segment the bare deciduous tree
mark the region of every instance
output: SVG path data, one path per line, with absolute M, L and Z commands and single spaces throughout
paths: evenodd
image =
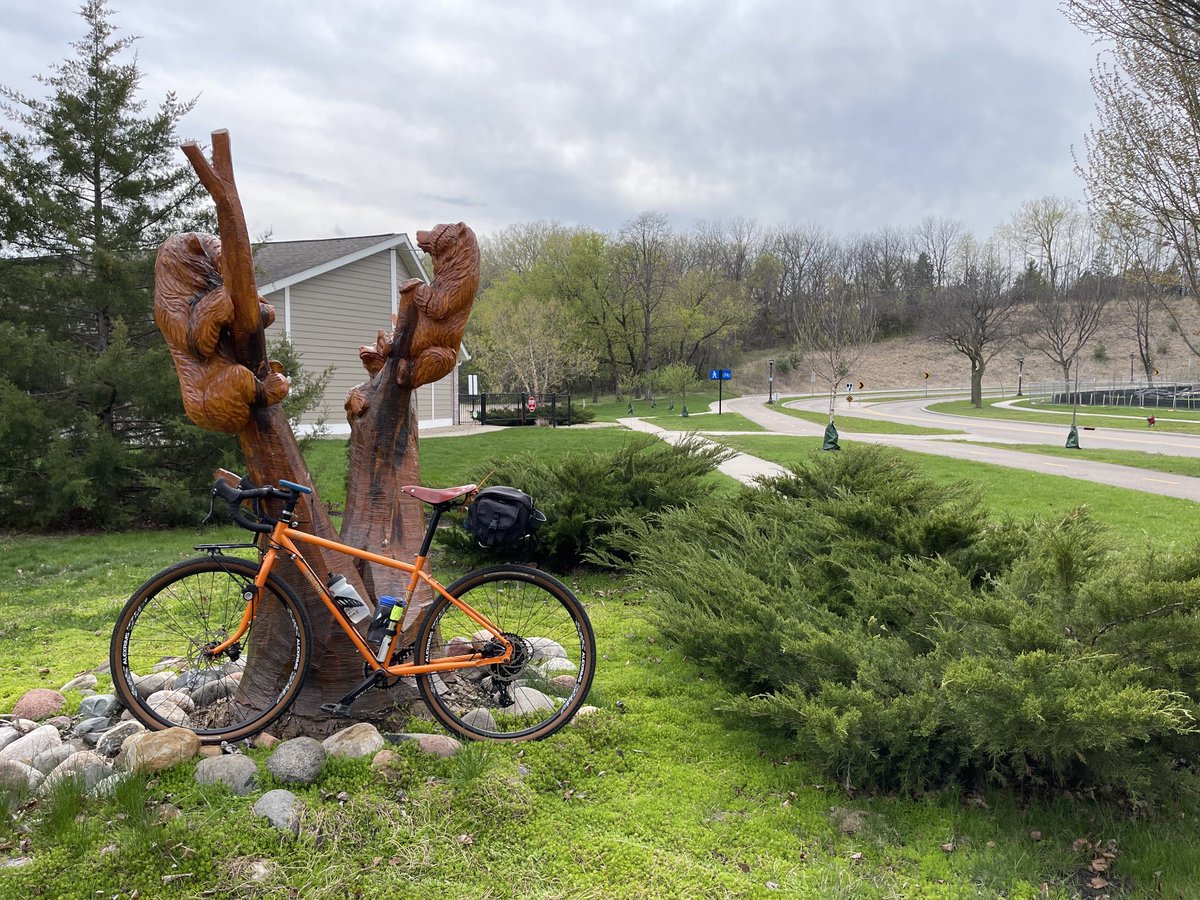
M 978 408 L 982 407 L 982 381 L 987 364 L 1012 341 L 1015 336 L 1020 295 L 1013 288 L 1009 270 L 987 249 L 979 251 L 969 247 L 963 263 L 963 276 L 959 281 L 935 293 L 926 318 L 926 336 L 931 340 L 949 347 L 967 357 L 971 367 L 971 403 Z

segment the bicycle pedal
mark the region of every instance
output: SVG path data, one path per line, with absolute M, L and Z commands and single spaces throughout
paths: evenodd
M 351 706 L 340 703 L 327 703 L 320 706 L 322 710 L 332 715 L 340 717 L 351 717 Z

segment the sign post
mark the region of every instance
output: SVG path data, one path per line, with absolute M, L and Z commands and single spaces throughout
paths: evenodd
M 718 415 L 722 414 L 723 396 L 723 381 L 732 379 L 732 371 L 728 369 L 710 369 L 709 379 L 718 382 L 718 390 L 719 394 L 718 407 Z

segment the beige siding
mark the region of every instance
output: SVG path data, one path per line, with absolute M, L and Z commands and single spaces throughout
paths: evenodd
M 358 358 L 358 347 L 373 343 L 379 328 L 390 328 L 391 292 L 390 251 L 385 251 L 289 287 L 291 339 L 307 371 L 318 372 L 332 365 L 335 370 L 325 396 L 324 408 L 307 415 L 303 423 L 314 424 L 323 414 L 326 423 L 334 432 L 346 430 L 343 404 L 350 389 L 365 380 L 366 374 Z M 418 408 L 421 422 L 429 422 L 433 410 L 435 420 L 448 420 L 453 416 L 449 399 L 457 369 L 439 384 L 436 399 L 430 397 L 432 385 L 419 390 Z M 271 294 L 267 299 L 276 309 L 276 327 L 281 331 L 286 322 L 285 297 L 282 290 Z M 402 260 L 397 257 L 397 284 L 412 276 L 405 270 Z

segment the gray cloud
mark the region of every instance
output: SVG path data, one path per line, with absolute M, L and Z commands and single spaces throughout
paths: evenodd
M 749 216 L 767 224 L 812 220 L 842 232 L 913 223 L 926 214 L 953 215 L 985 234 L 1026 199 L 1048 193 L 1081 195 L 1069 148 L 1080 143 L 1093 109 L 1087 71 L 1095 51 L 1045 0 L 1014 0 L 1004 5 L 952 0 L 814 0 L 810 2 L 464 3 L 242 3 L 214 0 L 202 8 L 137 0 L 113 0 L 120 29 L 142 36 L 137 45 L 146 96 L 153 101 L 169 90 L 200 99 L 183 124 L 184 136 L 203 140 L 216 127 L 230 128 L 241 190 L 253 232 L 293 238 L 424 228 L 439 220 L 466 218 L 482 232 L 519 220 L 548 218 L 612 229 L 644 209 L 661 209 L 681 227 L 698 218 Z M 36 94 L 30 77 L 67 55 L 82 26 L 68 0 L 54 0 L 1 15 L 0 83 Z

